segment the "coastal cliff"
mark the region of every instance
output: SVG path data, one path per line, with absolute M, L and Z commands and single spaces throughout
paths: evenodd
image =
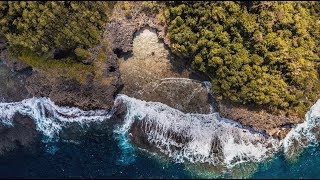
M 65 75 L 68 67 L 55 66 L 51 69 L 44 68 L 29 61 L 23 60 L 9 55 L 6 48 L 4 39 L 1 40 L 1 59 L 6 62 L 6 65 L 14 71 L 23 71 L 32 68 L 32 72 L 27 79 L 26 88 L 32 96 L 48 97 L 58 104 L 66 106 L 76 106 L 86 110 L 95 109 L 111 109 L 114 98 L 118 93 L 123 93 L 138 98 L 149 101 L 156 101 L 164 103 L 186 112 L 206 113 L 210 112 L 210 103 L 215 102 L 215 111 L 218 111 L 224 117 L 237 121 L 246 126 L 251 127 L 258 131 L 265 132 L 277 138 L 283 139 L 290 129 L 295 124 L 303 122 L 303 119 L 296 116 L 287 117 L 284 113 L 277 114 L 261 109 L 214 99 L 212 92 L 209 97 L 207 92 L 202 92 L 194 97 L 199 99 L 189 100 L 187 95 L 195 92 L 199 83 L 190 81 L 190 86 L 181 86 L 178 82 L 162 84 L 163 87 L 158 87 L 158 84 L 166 78 L 188 78 L 200 81 L 208 80 L 209 78 L 194 71 L 191 68 L 186 62 L 173 55 L 170 51 L 171 46 L 165 21 L 161 20 L 164 12 L 163 6 L 159 6 L 157 11 L 147 11 L 143 3 L 138 3 L 126 2 L 130 8 L 125 9 L 120 3 L 116 4 L 105 30 L 103 37 L 105 43 L 96 46 L 90 49 L 91 56 L 85 60 L 83 60 L 84 64 L 79 68 L 74 70 L 80 70 L 81 78 Z M 182 92 L 186 93 L 184 96 Z

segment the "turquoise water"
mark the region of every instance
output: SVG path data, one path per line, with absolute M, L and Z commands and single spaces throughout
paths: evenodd
M 128 163 L 122 163 L 118 160 L 122 159 L 122 153 L 118 146 L 118 143 L 111 132 L 106 133 L 98 132 L 88 132 L 78 144 L 72 143 L 60 142 L 55 145 L 60 149 L 55 154 L 51 154 L 46 151 L 45 144 L 41 144 L 33 151 L 21 149 L 6 155 L 0 158 L 0 177 L 3 178 L 167 178 L 165 179 L 172 178 L 191 178 L 190 174 L 185 170 L 182 164 L 168 163 L 161 163 L 153 157 L 141 151 L 135 151 L 135 160 Z
M 135 159 L 129 163 L 121 163 L 120 161 L 122 154 L 117 142 L 112 132 L 105 133 L 92 131 L 85 134 L 80 142 L 76 143 L 59 142 L 56 145 L 59 149 L 54 155 L 47 152 L 43 144 L 39 144 L 33 151 L 21 149 L 10 153 L 0 158 L 0 177 L 3 178 L 162 178 L 166 179 L 193 178 L 204 178 L 194 174 L 187 170 L 183 164 L 179 164 L 162 159 L 162 161 L 156 156 L 137 149 L 134 150 Z M 313 147 L 307 149 L 295 163 L 289 162 L 281 155 L 276 156 L 272 161 L 266 164 L 262 162 L 257 172 L 250 178 L 320 178 L 319 156 L 320 154 L 319 147 Z M 221 177 L 228 177 L 226 174 Z
M 253 178 L 290 178 L 299 179 L 314 178 L 319 179 L 320 177 L 320 150 L 319 146 L 314 146 L 316 147 L 311 147 L 307 148 L 295 162 L 290 161 L 286 160 L 284 156 L 283 155 L 279 155 L 274 158 L 270 164 L 261 165 L 261 166 L 258 170 L 252 177 Z

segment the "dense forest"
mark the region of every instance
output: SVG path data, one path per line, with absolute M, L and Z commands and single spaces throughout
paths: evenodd
M 254 104 L 274 111 L 278 109 L 302 115 L 319 96 L 320 92 L 320 83 L 319 78 L 320 64 L 320 2 L 286 2 L 256 1 L 190 2 L 174 1 L 165 3 L 165 15 L 172 52 L 189 62 L 195 70 L 202 72 L 211 78 L 215 94 L 221 98 L 235 103 L 246 104 Z M 99 43 L 106 24 L 115 2 L 61 1 L 0 1 L 0 33 L 8 42 L 10 50 L 18 55 L 25 50 L 46 58 L 52 58 L 56 59 L 68 57 L 78 60 L 88 58 L 89 54 L 88 49 Z M 156 9 L 157 3 L 147 3 L 152 9 Z
M 98 43 L 100 41 L 105 25 L 108 20 L 108 15 L 111 11 L 113 3 L 111 2 L 98 1 L 93 3 L 88 1 L 0 1 L 0 35 L 2 34 L 8 41 L 11 48 L 18 52 L 22 49 L 27 49 L 42 56 L 56 58 L 65 57 L 74 55 L 78 59 L 83 59 L 88 57 L 88 53 L 87 49 Z
M 223 98 L 236 103 L 246 104 L 251 103 L 273 110 L 280 109 L 303 115 L 306 109 L 319 97 L 320 91 L 319 71 L 320 67 L 320 2 L 271 2 L 267 1 L 253 2 L 241 2 L 225 1 L 223 2 L 169 2 L 166 12 L 172 49 L 174 53 L 190 61 L 195 69 L 207 74 L 212 80 L 214 92 Z

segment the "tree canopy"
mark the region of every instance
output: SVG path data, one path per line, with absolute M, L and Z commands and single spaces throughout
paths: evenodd
M 216 94 L 235 103 L 248 104 L 254 104 L 272 109 L 283 109 L 298 113 L 304 112 L 309 107 L 311 103 L 319 97 L 320 87 L 319 76 L 320 46 L 320 2 L 270 2 L 266 1 L 252 2 L 225 1 L 223 2 L 167 2 L 166 16 L 172 52 L 191 61 L 193 68 L 206 74 L 212 79 L 213 89 Z
M 82 1 L 0 1 L 0 33 L 8 40 L 10 47 L 17 49 L 26 48 L 40 55 L 52 56 L 56 52 L 62 52 L 67 55 L 71 54 L 75 54 L 80 58 L 86 58 L 88 54 L 87 54 L 86 50 L 99 42 L 105 25 L 108 19 L 108 13 L 111 9 L 113 3 L 111 2 L 98 1 L 94 2 Z

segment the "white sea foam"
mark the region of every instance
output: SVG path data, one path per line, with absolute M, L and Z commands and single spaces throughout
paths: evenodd
M 20 102 L 4 103 L 0 103 L 0 121 L 4 124 L 9 126 L 13 126 L 12 120 L 13 116 L 17 113 L 28 116 L 34 120 L 38 131 L 42 132 L 45 137 L 47 137 L 43 140 L 49 142 L 54 140 L 59 137 L 57 136 L 63 127 L 71 123 L 75 122 L 81 125 L 94 121 L 102 121 L 108 117 L 108 112 L 104 110 L 90 111 L 84 111 L 77 108 L 71 107 L 60 107 L 56 105 L 48 98 L 29 98 L 31 99 L 26 99 Z
M 268 138 L 262 134 L 246 128 L 234 121 L 220 117 L 218 113 L 204 114 L 193 114 L 185 113 L 161 103 L 155 102 L 147 102 L 123 95 L 118 95 L 114 103 L 124 103 L 127 109 L 124 120 L 113 130 L 119 141 L 119 146 L 123 152 L 122 162 L 130 162 L 134 160 L 134 146 L 130 138 L 130 130 L 135 121 L 140 121 L 141 129 L 141 133 L 147 134 L 147 141 L 159 150 L 177 162 L 206 163 L 214 165 L 221 164 L 231 167 L 239 163 L 250 161 L 257 162 L 272 156 L 276 152 L 283 146 L 285 153 L 290 153 L 292 148 L 296 146 L 295 141 L 302 147 L 318 143 L 319 137 L 319 133 L 316 128 L 319 128 L 320 112 L 320 100 L 314 105 L 306 115 L 306 121 L 290 131 L 286 138 L 280 142 L 270 137 Z M 30 117 L 35 121 L 37 130 L 42 132 L 45 137 L 44 142 L 50 143 L 58 140 L 60 131 L 71 123 L 75 123 L 83 125 L 93 122 L 100 122 L 109 119 L 115 110 L 115 108 L 110 112 L 105 110 L 85 111 L 71 107 L 60 107 L 56 105 L 48 98 L 30 98 L 20 102 L 6 103 L 0 103 L 0 119 L 2 123 L 9 126 L 13 125 L 12 119 L 16 112 Z
M 284 153 L 290 155 L 288 156 L 295 155 L 292 153 L 296 153 L 295 149 L 299 149 L 304 148 L 311 145 L 315 145 L 318 144 L 320 136 L 319 137 L 320 133 L 319 131 L 320 127 L 320 100 L 318 100 L 310 109 L 306 114 L 305 117 L 305 122 L 299 124 L 289 132 L 285 138 L 281 141 L 281 143 L 283 147 Z
M 278 149 L 278 141 L 271 138 L 266 139 L 262 134 L 256 133 L 251 133 L 247 130 L 240 127 L 235 123 L 230 123 L 231 121 L 219 117 L 218 113 L 206 114 L 185 114 L 164 104 L 156 102 L 147 102 L 131 98 L 125 95 L 119 95 L 116 100 L 124 102 L 127 106 L 127 113 L 123 125 L 116 129 L 115 132 L 122 135 L 128 133 L 134 121 L 142 121 L 143 125 L 142 131 L 148 136 L 148 141 L 158 148 L 162 153 L 166 154 L 178 162 L 183 162 L 186 160 L 192 163 L 202 163 L 217 164 L 222 163 L 228 166 L 232 166 L 238 163 L 249 161 L 260 161 L 272 155 L 274 151 Z

